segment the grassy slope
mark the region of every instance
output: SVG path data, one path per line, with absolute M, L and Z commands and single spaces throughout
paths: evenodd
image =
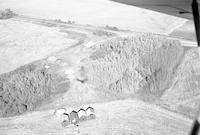
M 191 120 L 188 119 L 171 112 L 159 108 L 159 107 L 141 102 L 142 101 L 128 100 L 122 100 L 120 101 L 115 101 L 106 103 L 94 104 L 91 105 L 95 108 L 96 114 L 96 119 L 94 120 L 83 122 L 79 125 L 81 135 L 86 134 L 90 135 L 91 134 L 99 135 L 106 134 L 113 134 L 117 135 L 122 134 L 137 134 L 170 135 L 168 134 L 175 135 L 188 135 L 191 124 Z M 68 127 L 62 127 L 60 122 L 59 122 L 58 118 L 53 115 L 54 110 L 50 110 L 52 111 L 35 112 L 25 115 L 13 118 L 0 119 L 0 133 L 9 134 L 14 134 L 12 133 L 21 134 L 36 134 L 45 135 L 69 134 L 73 134 L 73 126 L 71 125 Z M 9 125 L 7 124 L 9 120 Z
M 21 21 L 9 20 L 0 20 L 0 30 L 1 28 L 0 37 L 0 62 L 1 64 L 0 69 L 0 73 L 3 73 L 11 71 L 20 66 L 33 62 L 33 61 L 41 59 L 47 56 L 52 53 L 68 47 L 76 43 L 77 41 L 69 38 L 68 39 L 67 34 L 60 33 L 57 29 L 53 28 L 49 28 L 47 27 Z

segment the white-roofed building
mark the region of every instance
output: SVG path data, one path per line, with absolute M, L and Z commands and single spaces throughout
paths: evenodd
M 84 109 L 80 109 L 78 112 L 78 116 L 80 121 L 83 121 L 87 119 L 87 115 L 85 110 Z
M 95 119 L 96 118 L 94 108 L 90 107 L 89 106 L 86 110 L 87 119 Z
M 70 123 L 75 124 L 77 124 L 79 121 L 78 113 L 76 111 L 72 111 L 69 115 L 70 121 Z

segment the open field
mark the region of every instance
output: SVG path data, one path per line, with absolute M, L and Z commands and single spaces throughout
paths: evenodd
M 73 39 L 67 38 L 67 34 L 60 33 L 57 29 L 51 29 L 47 27 L 34 25 L 29 23 L 21 22 L 6 20 L 0 20 L 0 30 L 1 28 L 0 37 L 1 48 L 0 51 L 0 59 L 1 65 L 5 65 L 4 66 L 0 66 L 0 73 L 3 73 L 11 71 L 16 68 L 25 64 L 27 64 L 33 61 L 38 60 L 47 56 L 47 55 L 60 50 L 76 43 L 77 41 Z
M 162 131 L 162 135 L 188 135 L 192 121 L 182 116 L 162 109 L 156 106 L 149 104 L 144 103 L 140 101 L 127 99 L 129 100 L 122 100 L 104 103 L 96 104 L 89 104 L 94 107 L 96 111 L 96 118 L 97 119 L 83 122 L 79 124 L 80 135 L 92 134 L 99 135 L 105 134 L 109 135 L 116 134 L 114 135 L 127 134 L 125 135 L 132 134 L 137 135 L 141 134 L 145 134 L 160 135 Z M 33 134 L 48 135 L 53 135 L 62 134 L 69 135 L 73 134 L 73 126 L 71 125 L 67 127 L 61 127 L 61 124 L 54 114 L 53 116 L 54 110 L 50 110 L 48 111 L 38 112 L 34 112 L 13 118 L 8 118 L 0 119 L 0 134 L 3 133 L 2 135 L 15 133 L 17 135 Z

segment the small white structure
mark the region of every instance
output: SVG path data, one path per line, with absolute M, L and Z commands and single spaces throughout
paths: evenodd
M 49 65 L 45 65 L 45 68 L 48 69 L 51 67 Z
M 71 81 L 72 80 L 75 78 L 74 75 L 75 72 L 73 68 L 68 67 L 68 68 L 65 69 L 65 73 Z
M 84 109 L 80 109 L 78 112 L 78 116 L 80 121 L 83 121 L 87 119 L 87 115 L 85 110 Z

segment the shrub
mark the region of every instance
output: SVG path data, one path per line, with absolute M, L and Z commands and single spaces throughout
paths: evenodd
M 119 29 L 117 27 L 113 26 L 106 25 L 105 28 L 111 30 L 115 31 L 119 31 Z
M 0 11 L 0 19 L 8 19 L 13 17 L 17 15 L 14 13 L 13 14 L 13 10 L 12 12 L 9 8 L 7 9 L 3 10 L 5 11 Z

